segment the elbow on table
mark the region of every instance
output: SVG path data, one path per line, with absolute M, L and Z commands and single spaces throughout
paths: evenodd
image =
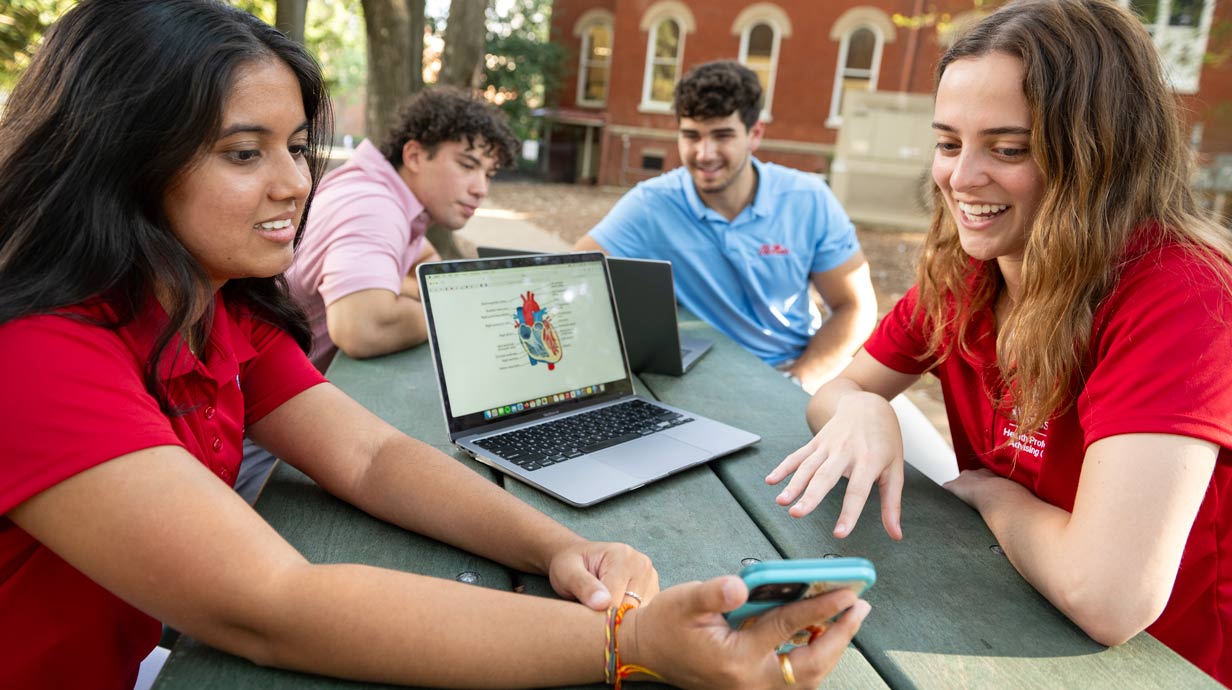
M 390 339 L 383 336 L 381 324 L 375 323 L 358 324 L 358 323 L 330 329 L 330 338 L 340 351 L 354 359 L 365 359 L 388 354 L 397 350 L 411 347 L 425 341 L 427 337 L 414 336 L 401 347 L 390 347 Z
M 1071 620 L 1077 625 L 1094 641 L 1108 647 L 1117 646 L 1126 642 L 1145 630 L 1161 615 L 1167 603 L 1171 588 L 1150 587 L 1139 585 L 1127 587 L 1112 583 L 1092 583 L 1087 585 L 1071 588 L 1065 597 L 1061 607 Z

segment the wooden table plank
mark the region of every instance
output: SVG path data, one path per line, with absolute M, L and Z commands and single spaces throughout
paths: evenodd
M 692 334 L 715 338 L 716 346 L 684 378 L 646 375 L 646 383 L 660 399 L 762 434 L 764 440 L 749 452 L 713 463 L 716 472 L 781 553 L 791 557 L 817 557 L 829 554 L 870 558 L 878 569 L 878 583 L 866 596 L 874 607 L 855 644 L 894 688 L 1094 688 L 1219 687 L 1213 680 L 1146 633 L 1117 648 L 1107 649 L 1092 641 L 1022 579 L 1004 556 L 991 548 L 997 543 L 977 512 L 909 467 L 903 500 L 903 543 L 892 542 L 880 525 L 878 497 L 874 491 L 853 534 L 844 540 L 835 539 L 830 532 L 837 519 L 845 484 L 840 482 L 813 515 L 797 521 L 773 501 L 780 488 L 766 486 L 763 478 L 778 462 L 809 439 L 804 413 L 807 395 L 734 343 L 695 320 L 681 326 Z

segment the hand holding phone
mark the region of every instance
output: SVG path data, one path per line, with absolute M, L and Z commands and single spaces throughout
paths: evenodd
M 870 561 L 860 558 L 835 558 L 831 559 L 795 559 L 761 562 L 744 567 L 739 574 L 749 588 L 749 597 L 745 604 L 725 615 L 732 629 L 743 629 L 763 614 L 779 606 L 843 588 L 850 588 L 858 595 L 874 584 L 876 580 L 875 569 Z M 800 630 L 778 649 L 784 653 L 795 647 L 806 645 L 825 630 L 826 623 Z

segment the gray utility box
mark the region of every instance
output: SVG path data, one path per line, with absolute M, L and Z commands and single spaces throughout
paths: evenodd
M 924 230 L 929 224 L 932 182 L 930 171 L 935 139 L 931 128 L 933 101 L 932 95 L 892 92 L 849 91 L 844 96 L 842 121 L 838 134 L 835 158 L 830 169 L 831 187 L 856 225 L 885 227 L 907 230 Z

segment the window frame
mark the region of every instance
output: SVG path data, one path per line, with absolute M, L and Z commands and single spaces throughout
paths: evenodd
M 581 48 L 579 53 L 577 90 L 575 102 L 580 106 L 587 107 L 602 107 L 606 106 L 611 87 L 612 59 L 614 51 L 614 23 L 610 19 L 600 18 L 588 22 L 580 28 L 581 40 Z M 609 55 L 603 62 L 602 66 L 606 68 L 607 78 L 603 98 L 598 100 L 586 98 L 586 88 L 590 70 L 597 63 L 590 61 L 591 50 L 592 30 L 599 27 L 603 27 L 607 29 L 609 36 Z
M 777 22 L 771 19 L 763 17 L 755 19 L 745 26 L 741 32 L 739 55 L 738 59 L 740 63 L 748 67 L 748 49 L 752 31 L 759 26 L 767 26 L 773 33 L 771 48 L 769 72 L 766 85 L 763 91 L 763 106 L 760 116 L 762 121 L 768 122 L 772 121 L 772 103 L 776 82 L 781 42 L 784 32 Z
M 1197 26 L 1192 29 L 1196 37 L 1185 36 L 1190 31 L 1189 27 L 1173 27 L 1169 22 L 1173 0 L 1158 0 L 1156 17 L 1153 23 L 1142 22 L 1149 32 L 1160 57 L 1166 79 L 1175 93 L 1192 95 L 1198 93 L 1213 19 L 1215 0 L 1202 0 L 1202 7 Z M 1173 40 L 1178 40 L 1185 45 L 1195 44 L 1198 55 L 1191 66 L 1176 62 L 1170 50 Z M 1117 0 L 1118 5 L 1132 12 L 1131 0 Z
M 678 33 L 678 40 L 676 54 L 674 58 L 675 73 L 673 87 L 680 81 L 686 38 L 686 25 L 683 19 L 671 14 L 656 18 L 648 34 L 646 58 L 644 68 L 642 98 L 638 110 L 652 112 L 673 113 L 672 100 L 664 101 L 659 101 L 652 99 L 654 68 L 658 63 L 655 54 L 655 48 L 660 28 L 667 22 L 672 22 L 676 25 Z
M 842 125 L 841 106 L 841 99 L 843 92 L 843 83 L 847 70 L 846 63 L 849 57 L 850 39 L 857 31 L 868 30 L 873 34 L 874 42 L 872 61 L 869 71 L 869 92 L 877 91 L 882 55 L 886 39 L 880 28 L 873 23 L 861 22 L 851 26 L 842 36 L 839 47 L 838 60 L 836 65 L 829 113 L 824 125 L 829 128 L 837 128 Z

